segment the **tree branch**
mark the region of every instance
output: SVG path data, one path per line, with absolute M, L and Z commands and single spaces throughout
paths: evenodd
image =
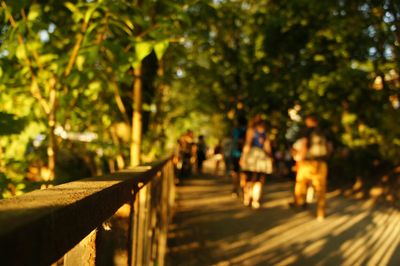
M 140 39 L 141 38 L 142 38 L 146 35 L 148 34 L 153 30 L 160 27 L 160 26 L 158 23 L 151 26 L 151 27 L 142 32 L 136 36 L 136 37 Z
M 120 111 L 125 122 L 126 123 L 129 125 L 130 123 L 128 115 L 119 92 L 119 88 L 117 83 L 113 76 L 111 79 L 111 84 L 113 88 L 114 92 L 114 97 L 119 110 Z
M 64 72 L 64 77 L 67 77 L 71 72 L 73 68 L 74 63 L 75 63 L 84 38 L 84 34 L 86 31 L 87 27 L 87 23 L 85 21 L 82 25 L 81 30 L 77 35 L 76 37 L 76 41 L 71 54 L 68 62 L 67 67 Z
M 43 97 L 40 91 L 38 82 L 36 76 L 36 75 L 33 69 L 32 63 L 28 56 L 27 55 L 24 59 L 26 64 L 29 68 L 31 73 L 32 84 L 31 82 L 31 92 L 34 98 L 38 100 L 38 101 L 47 115 L 48 113 L 49 115 L 50 107 L 49 105 Z M 2 0 L 1 5 L 4 9 L 6 14 L 6 16 L 11 25 L 14 29 L 17 29 L 17 24 L 12 15 L 10 12 L 8 12 L 6 3 Z M 17 36 L 17 37 L 19 45 L 22 45 L 25 51 L 27 51 L 27 49 L 24 41 L 22 36 L 18 31 Z

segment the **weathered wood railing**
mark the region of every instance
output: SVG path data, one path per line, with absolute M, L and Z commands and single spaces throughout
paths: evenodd
M 127 203 L 131 204 L 129 219 L 129 232 L 126 237 L 127 248 L 128 252 L 127 265 L 163 265 L 167 239 L 167 228 L 174 200 L 174 175 L 173 166 L 170 158 L 146 166 L 142 166 L 100 177 L 89 178 L 53 187 L 48 189 L 35 191 L 15 198 L 0 201 L 0 265 L 49 265 L 54 264 L 75 265 L 96 265 L 96 248 L 95 241 L 97 229 L 122 206 Z

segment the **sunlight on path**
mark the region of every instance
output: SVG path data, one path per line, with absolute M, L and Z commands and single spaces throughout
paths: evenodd
M 243 206 L 238 199 L 232 198 L 230 184 L 221 177 L 215 177 L 210 175 L 186 180 L 178 186 L 177 210 L 169 235 L 169 252 L 166 265 L 311 265 L 400 265 L 400 211 L 390 208 L 373 206 L 372 202 L 346 199 L 334 191 L 329 193 L 328 215 L 324 221 L 317 221 L 314 217 L 314 206 L 304 211 L 295 211 L 288 208 L 287 204 L 291 199 L 292 181 L 280 179 L 268 180 L 265 186 L 262 209 L 252 210 Z

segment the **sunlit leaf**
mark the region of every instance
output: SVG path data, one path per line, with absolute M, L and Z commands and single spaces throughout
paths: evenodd
M 38 41 L 32 41 L 28 43 L 27 42 L 26 46 L 29 51 L 34 51 L 40 49 L 42 47 L 42 43 Z
M 24 44 L 20 45 L 17 47 L 16 54 L 17 58 L 21 60 L 25 59 L 27 55 L 26 54 L 26 50 L 24 45 L 22 45 Z
M 77 7 L 72 3 L 70 2 L 66 2 L 64 5 L 73 13 L 81 13 Z
M 151 42 L 140 42 L 135 44 L 135 49 L 137 60 L 140 61 L 142 60 L 152 52 L 153 47 L 153 43 Z
M 92 32 L 98 27 L 98 23 L 91 23 L 86 32 L 86 34 L 90 34 Z
M 132 30 L 134 30 L 134 26 L 133 22 L 129 19 L 128 18 L 124 18 L 124 21 L 127 26 Z
M 154 50 L 156 55 L 159 61 L 162 58 L 166 51 L 169 45 L 169 43 L 166 39 L 165 41 L 159 42 L 154 45 Z
M 54 54 L 43 54 L 45 55 L 41 55 L 39 58 L 41 63 L 44 64 L 45 64 L 54 60 L 58 58 L 58 55 Z
M 89 84 L 89 89 L 92 91 L 99 91 L 101 88 L 101 82 L 97 81 L 95 81 Z
M 39 4 L 35 4 L 31 5 L 27 19 L 30 21 L 34 21 L 41 13 L 41 8 Z
M 83 55 L 79 55 L 76 60 L 76 65 L 78 70 L 81 71 L 83 70 L 83 66 L 85 61 L 85 57 Z
M 83 15 L 79 9 L 72 3 L 70 2 L 68 2 L 64 4 L 72 13 L 75 21 L 79 21 L 79 20 L 83 19 Z
M 132 36 L 133 33 L 131 29 L 123 23 L 119 21 L 112 20 L 108 22 L 110 23 L 108 24 L 111 24 L 122 30 L 130 36 Z
M 322 62 L 325 61 L 325 57 L 323 55 L 319 54 L 318 54 L 314 56 L 314 61 L 318 62 Z
M 93 6 L 89 8 L 85 14 L 84 22 L 87 23 L 88 23 L 92 16 L 94 12 L 98 7 L 97 3 L 96 5 Z
M 263 44 L 264 44 L 264 36 L 260 34 L 260 35 L 257 36 L 255 43 L 255 54 L 257 59 L 262 59 L 265 55 Z

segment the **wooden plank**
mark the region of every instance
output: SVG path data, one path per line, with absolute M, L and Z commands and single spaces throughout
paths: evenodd
M 96 261 L 96 243 L 95 245 L 96 237 L 96 229 L 87 236 L 82 240 L 64 256 L 64 266 L 94 266 Z
M 61 257 L 69 250 L 77 244 L 87 235 L 105 220 L 114 214 L 119 207 L 130 199 L 139 182 L 145 184 L 150 181 L 169 159 L 168 158 L 158 163 L 152 164 L 150 168 L 140 167 L 115 173 L 107 176 L 84 179 L 43 190 L 36 191 L 17 197 L 0 201 L 0 252 L 1 262 L 5 265 L 49 265 Z
M 130 206 L 129 220 L 128 235 L 128 246 L 127 244 L 128 250 L 128 260 L 127 264 L 128 266 L 132 266 L 133 264 L 133 258 L 135 250 L 135 244 L 134 239 L 135 241 L 135 233 L 136 223 L 135 214 L 137 193 L 133 193 L 129 204 Z

